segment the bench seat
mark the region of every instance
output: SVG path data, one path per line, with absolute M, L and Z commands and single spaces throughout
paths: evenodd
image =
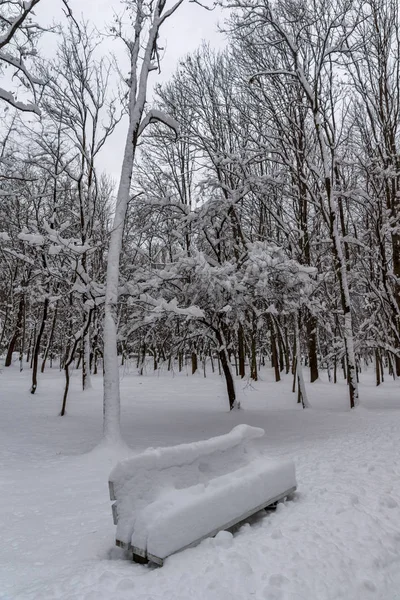
M 293 493 L 296 488 L 295 468 L 292 461 L 275 461 L 259 455 L 250 442 L 264 433 L 261 429 L 243 425 L 237 427 L 229 434 L 194 444 L 186 444 L 170 448 L 151 450 L 119 464 L 110 475 L 110 498 L 116 501 L 113 509 L 114 519 L 117 524 L 117 545 L 130 549 L 135 560 L 145 561 L 150 560 L 161 565 L 166 557 L 217 533 L 230 528 L 262 509 Z

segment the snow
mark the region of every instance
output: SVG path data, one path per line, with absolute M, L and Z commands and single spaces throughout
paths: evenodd
M 131 459 L 126 459 L 117 465 L 109 476 L 113 491 L 113 499 L 117 500 L 118 523 L 116 536 L 118 540 L 132 545 L 160 558 L 164 558 L 226 524 L 296 486 L 294 466 L 291 461 L 271 461 L 264 457 L 257 457 L 249 444 L 251 440 L 261 437 L 265 432 L 260 428 L 238 425 L 228 434 L 202 441 L 165 448 L 150 449 Z
M 139 128 L 138 135 L 139 138 L 147 126 L 151 123 L 156 122 L 162 123 L 171 129 L 175 132 L 176 137 L 178 137 L 180 128 L 178 123 L 175 119 L 161 111 L 155 109 L 151 109 L 144 118 L 141 123 Z
M 44 245 L 45 241 L 45 239 L 42 235 L 38 234 L 33 234 L 26 231 L 22 231 L 24 232 L 19 233 L 17 237 L 21 240 L 27 242 L 32 245 L 36 245 L 40 246 Z
M 302 410 L 291 392 L 291 377 L 275 384 L 271 370 L 261 370 L 263 381 L 255 383 L 235 382 L 243 410 L 228 412 L 224 384 L 220 377 L 158 372 L 138 377 L 127 369 L 121 370 L 122 432 L 132 451 L 122 445 L 94 447 L 102 437 L 102 379 L 93 376 L 93 389 L 80 393 L 80 373 L 73 373 L 66 418 L 58 417 L 62 392 L 62 377 L 57 369 L 48 370 L 41 378 L 34 399 L 29 392 L 30 371 L 19 374 L 17 365 L 0 372 L 0 532 L 0 600 L 20 600 L 228 600 L 400 600 L 400 419 L 399 382 L 387 381 L 376 389 L 372 374 L 361 373 L 361 406 L 350 412 L 345 382 L 333 385 L 323 380 L 307 386 L 312 409 Z M 280 505 L 276 513 L 258 515 L 232 535 L 225 532 L 168 558 L 160 570 L 130 563 L 115 545 L 115 527 L 112 522 L 107 482 L 110 470 L 123 458 L 153 446 L 165 446 L 202 440 L 226 433 L 240 423 L 264 428 L 267 434 L 254 442 L 258 450 L 274 460 L 295 459 L 298 487 L 294 500 Z
M 0 99 L 6 102 L 18 110 L 23 111 L 32 112 L 40 116 L 40 110 L 35 104 L 31 103 L 24 103 L 16 100 L 13 94 L 4 88 L 0 88 Z
M 139 513 L 132 537 L 132 545 L 141 548 L 147 547 L 147 553 L 162 558 L 166 557 L 226 524 L 234 521 L 247 512 L 251 511 L 295 486 L 295 475 L 293 463 L 289 461 L 268 461 L 259 459 L 235 471 L 183 490 L 173 490 L 162 495 L 153 503 L 148 505 Z

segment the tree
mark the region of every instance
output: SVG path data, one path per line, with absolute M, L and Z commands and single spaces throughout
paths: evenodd
M 0 99 L 17 109 L 26 112 L 40 113 L 36 100 L 36 86 L 42 82 L 33 75 L 28 64 L 31 59 L 36 57 L 36 42 L 42 31 L 40 27 L 32 21 L 31 17 L 34 8 L 41 0 L 31 0 L 27 2 L 20 0 L 3 0 L 0 9 L 0 74 L 4 75 L 5 69 L 10 68 L 13 72 L 13 76 L 17 78 L 24 88 L 33 95 L 33 102 L 23 102 L 17 99 L 12 92 L 0 87 Z
M 184 0 L 179 0 L 168 9 L 165 0 L 158 0 L 154 3 L 143 0 L 125 2 L 134 24 L 132 37 L 127 37 L 122 30 L 122 23 L 118 21 L 114 30 L 116 35 L 124 40 L 129 53 L 130 69 L 128 84 L 127 107 L 129 121 L 120 178 L 117 195 L 114 219 L 110 236 L 107 267 L 104 327 L 104 437 L 110 441 L 118 441 L 120 437 L 120 405 L 119 372 L 117 342 L 117 312 L 120 256 L 121 252 L 124 226 L 130 195 L 133 169 L 138 141 L 145 128 L 152 122 L 158 121 L 178 132 L 178 126 L 175 121 L 159 111 L 150 111 L 144 116 L 149 74 L 158 68 L 159 58 L 158 38 L 160 29 L 167 19 L 174 14 Z
M 263 77 L 294 78 L 301 88 L 311 115 L 316 143 L 319 153 L 318 192 L 322 214 L 329 228 L 336 273 L 340 289 L 340 297 L 343 314 L 343 334 L 348 372 L 349 398 L 351 408 L 358 404 L 358 388 L 354 342 L 352 306 L 349 288 L 348 257 L 346 246 L 341 237 L 347 234 L 340 230 L 340 183 L 337 147 L 341 131 L 337 124 L 336 113 L 344 107 L 342 99 L 335 93 L 336 65 L 338 57 L 347 50 L 358 21 L 353 9 L 353 1 L 341 0 L 334 4 L 328 0 L 319 0 L 310 6 L 306 3 L 283 0 L 279 5 L 267 0 L 262 8 L 255 8 L 252 2 L 243 1 L 235 5 L 243 10 L 243 23 L 252 28 L 256 22 L 263 31 L 265 52 L 278 49 L 278 60 L 273 68 L 250 74 L 250 82 Z

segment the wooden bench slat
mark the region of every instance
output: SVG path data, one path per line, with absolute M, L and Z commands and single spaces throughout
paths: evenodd
M 115 501 L 112 505 L 112 511 L 113 521 L 114 525 L 117 525 L 118 521 L 117 503 Z
M 113 501 L 117 500 L 114 489 L 113 481 L 109 480 L 108 482 L 109 488 L 109 492 L 110 500 Z
M 253 515 L 262 510 L 265 509 L 291 495 L 297 490 L 295 486 L 272 498 L 258 506 L 248 511 L 237 518 L 232 520 L 224 525 L 215 529 L 199 538 L 191 543 L 174 552 L 169 556 L 195 546 L 205 539 L 214 537 L 221 531 L 228 531 L 246 520 Z M 117 540 L 117 545 L 133 552 L 133 561 L 143 563 L 143 558 L 162 567 L 163 565 L 165 558 L 160 558 L 137 547 L 126 544 Z M 135 556 L 140 557 L 139 561 L 135 561 Z

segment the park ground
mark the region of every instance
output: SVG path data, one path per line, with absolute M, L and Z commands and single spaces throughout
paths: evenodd
M 308 387 L 312 409 L 301 410 L 291 389 L 291 376 L 275 384 L 271 370 L 263 369 L 260 382 L 236 381 L 242 410 L 229 413 L 223 380 L 216 374 L 171 373 L 163 369 L 138 376 L 134 365 L 121 368 L 123 438 L 135 454 L 150 446 L 165 446 L 204 439 L 227 432 L 240 422 L 262 427 L 266 432 L 259 450 L 267 456 L 292 458 L 296 465 L 298 489 L 293 499 L 279 506 L 276 512 L 256 516 L 232 536 L 222 535 L 168 558 L 163 568 L 133 564 L 114 545 L 115 527 L 112 521 L 107 481 L 110 470 L 126 453 L 126 449 L 98 446 L 102 435 L 102 377 L 92 377 L 92 389 L 81 393 L 79 373 L 74 371 L 66 417 L 60 417 L 63 377 L 56 367 L 41 375 L 36 395 L 29 394 L 29 369 L 20 373 L 17 364 L 0 372 L 0 600 L 400 600 L 400 383 L 389 379 L 377 389 L 372 373 L 362 373 L 360 389 L 361 406 L 350 412 L 345 383 L 329 384 L 325 377 Z

